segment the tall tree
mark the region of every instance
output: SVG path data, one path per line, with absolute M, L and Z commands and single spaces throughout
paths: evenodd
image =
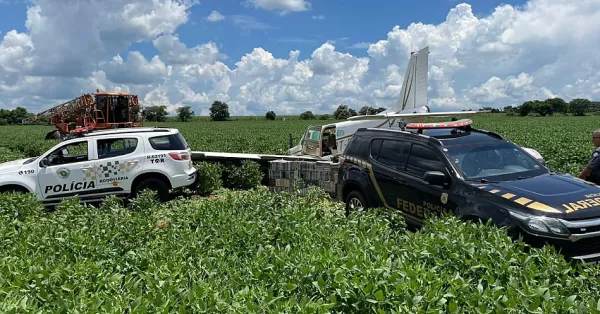
M 185 106 L 177 108 L 177 112 L 179 121 L 183 122 L 187 122 L 188 121 L 193 117 L 194 113 L 195 112 L 191 110 L 191 106 Z
M 214 101 L 210 109 L 210 116 L 213 121 L 224 121 L 229 119 L 230 115 L 228 110 L 228 106 L 226 103 L 219 101 Z
M 357 113 L 354 109 L 350 108 L 346 105 L 341 105 L 333 112 L 334 119 L 340 120 L 344 120 L 352 116 L 356 116 L 358 114 Z
M 306 111 L 300 114 L 300 119 L 303 120 L 311 120 L 315 118 L 314 113 L 313 115 L 312 111 Z
M 568 103 L 561 98 L 555 97 L 557 98 L 550 98 L 544 101 L 548 104 L 549 104 L 552 109 L 553 113 L 567 113 L 568 111 Z
M 569 103 L 570 109 L 572 114 L 576 116 L 583 116 L 588 111 L 591 106 L 591 101 L 587 99 L 575 98 Z
M 162 122 L 166 121 L 166 118 L 168 114 L 166 110 L 166 106 L 162 105 L 158 106 L 152 106 L 148 107 L 143 110 L 143 115 L 145 120 L 150 121 L 158 122 Z
M 267 120 L 274 120 L 276 119 L 276 115 L 274 111 L 268 111 L 265 116 Z

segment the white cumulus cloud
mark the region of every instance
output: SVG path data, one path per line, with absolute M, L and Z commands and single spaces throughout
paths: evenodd
M 432 110 L 445 110 L 516 105 L 528 100 L 562 97 L 568 100 L 577 97 L 600 99 L 600 55 L 594 52 L 600 50 L 600 7 L 596 0 L 531 0 L 521 7 L 501 5 L 487 16 L 475 16 L 469 3 L 461 3 L 452 8 L 443 22 L 436 24 L 412 23 L 406 28 L 394 27 L 386 34 L 374 34 L 370 43 L 355 43 L 354 47 L 366 50 L 368 55 L 360 57 L 340 51 L 334 41 L 324 42 L 312 51 L 303 52 L 308 58 L 300 59 L 300 51 L 292 49 L 287 56 L 277 56 L 259 46 L 226 65 L 228 47 L 212 40 L 190 47 L 179 39 L 176 29 L 189 22 L 190 9 L 198 1 L 186 0 L 130 0 L 76 1 L 34 0 L 27 12 L 26 31 L 7 30 L 0 39 L 0 107 L 8 109 L 20 104 L 35 112 L 94 90 L 125 90 L 137 94 L 144 105 L 166 105 L 172 111 L 179 106 L 190 105 L 196 113 L 207 114 L 210 104 L 216 100 L 228 102 L 232 115 L 261 114 L 273 109 L 277 114 L 296 114 L 308 110 L 319 113 L 331 113 L 341 103 L 357 109 L 364 105 L 392 107 L 399 94 L 410 53 L 430 45 L 428 94 Z M 310 2 L 302 0 L 246 0 L 247 4 L 258 8 L 286 13 L 311 10 Z M 247 16 L 233 15 L 226 18 L 242 28 L 267 29 L 271 27 Z M 149 42 L 157 49 L 158 54 L 146 57 L 137 51 L 122 52 L 135 42 Z M 211 13 L 215 20 L 219 15 Z
M 244 3 L 249 6 L 262 9 L 274 11 L 279 11 L 283 14 L 286 14 L 290 12 L 297 12 L 306 11 L 311 9 L 311 3 L 307 0 L 246 0 Z
M 208 21 L 213 22 L 218 22 L 224 20 L 225 18 L 221 13 L 213 9 L 207 18 Z

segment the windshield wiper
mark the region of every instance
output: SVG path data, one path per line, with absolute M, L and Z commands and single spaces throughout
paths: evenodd
M 491 181 L 487 179 L 483 179 L 483 178 L 481 179 L 468 179 L 465 181 L 469 181 L 483 183 L 496 183 L 500 181 Z
M 521 180 L 536 177 L 534 176 L 520 176 L 515 179 L 517 180 Z

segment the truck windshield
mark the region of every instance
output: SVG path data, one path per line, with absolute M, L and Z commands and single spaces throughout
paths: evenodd
M 549 172 L 546 168 L 526 152 L 510 142 L 490 142 L 488 143 L 479 143 L 459 144 L 444 146 L 447 154 L 450 160 L 463 175 L 466 180 L 475 180 L 479 181 L 483 179 L 491 181 L 499 181 L 514 180 L 542 175 Z

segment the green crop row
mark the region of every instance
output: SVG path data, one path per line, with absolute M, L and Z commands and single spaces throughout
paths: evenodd
M 400 215 L 376 211 L 345 218 L 341 204 L 334 203 L 315 189 L 305 198 L 284 193 L 267 193 L 264 188 L 248 191 L 227 191 L 220 188 L 243 189 L 255 187 L 261 178 L 258 166 L 250 161 L 237 166 L 199 162 L 202 184 L 197 192 L 202 195 L 215 194 L 209 199 L 178 200 L 160 205 L 143 196 L 124 209 L 111 197 L 96 210 L 68 201 L 62 204 L 53 213 L 45 213 L 31 195 L 17 196 L 0 195 L 0 240 L 3 248 L 0 262 L 0 313 L 59 312 L 232 312 L 236 313 L 325 312 L 368 312 L 427 313 L 432 312 L 565 313 L 569 312 L 600 313 L 600 268 L 596 266 L 572 266 L 549 247 L 525 252 L 524 243 L 511 241 L 502 230 L 492 226 L 459 222 L 454 218 L 433 219 L 421 232 L 408 232 Z M 592 151 L 591 132 L 598 127 L 595 117 L 511 117 L 488 115 L 474 118 L 476 127 L 498 132 L 517 144 L 538 150 L 553 170 L 576 174 L 587 161 Z M 292 133 L 295 145 L 308 125 L 333 121 L 263 121 L 241 120 L 226 122 L 163 123 L 158 125 L 180 128 L 193 150 L 282 154 L 287 150 L 288 134 Z M 38 155 L 58 142 L 42 140 L 52 126 L 0 126 L 0 162 Z
M 0 312 L 6 313 L 112 312 L 117 313 L 218 313 L 319 313 L 326 312 L 355 313 L 467 313 L 564 313 L 571 312 L 600 313 L 600 267 L 571 266 L 550 248 L 533 249 L 527 254 L 523 242 L 512 242 L 504 231 L 488 225 L 460 222 L 454 218 L 432 219 L 421 232 L 408 232 L 400 216 L 383 211 L 373 211 L 345 218 L 341 204 L 332 202 L 315 189 L 304 198 L 284 193 L 270 193 L 259 189 L 240 192 L 225 192 L 212 199 L 180 200 L 158 205 L 145 195 L 126 209 L 113 199 L 107 199 L 98 209 L 81 206 L 72 201 L 65 202 L 52 213 L 44 213 L 32 196 L 0 196 L 0 231 L 3 250 L 0 262 Z
M 491 114 L 471 117 L 475 127 L 497 132 L 519 145 L 536 149 L 544 156 L 550 168 L 557 171 L 576 175 L 587 162 L 594 147 L 591 141 L 591 132 L 600 126 L 595 116 L 577 117 L 509 117 L 504 115 Z M 307 127 L 312 124 L 326 124 L 335 121 L 277 120 L 273 121 L 257 120 L 240 120 L 223 122 L 203 121 L 184 123 L 173 122 L 148 124 L 149 127 L 154 125 L 178 128 L 186 138 L 194 151 L 203 151 L 284 154 L 289 147 L 289 133 L 293 138 L 293 144 L 296 145 Z M 51 126 L 0 126 L 0 147 L 8 148 L 25 156 L 37 156 L 57 143 L 57 141 L 44 141 L 45 134 L 53 129 Z M 438 118 L 443 120 L 448 118 Z
M 14 151 L 8 148 L 0 146 L 0 163 L 6 162 L 19 159 L 25 158 L 23 154 L 19 152 Z

